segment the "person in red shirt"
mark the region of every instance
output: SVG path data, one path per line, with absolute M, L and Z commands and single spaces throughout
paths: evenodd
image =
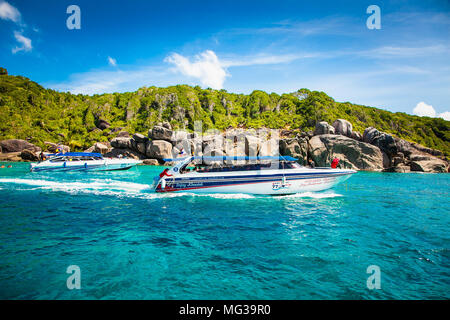
M 339 160 L 338 158 L 334 158 L 331 164 L 331 168 L 335 168 L 333 169 L 337 168 L 338 164 L 339 164 Z

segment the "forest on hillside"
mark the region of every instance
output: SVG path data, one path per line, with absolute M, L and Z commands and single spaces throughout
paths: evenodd
M 280 95 L 257 90 L 248 95 L 230 93 L 225 90 L 202 89 L 198 86 L 178 85 L 165 88 L 153 87 L 143 87 L 134 92 L 100 94 L 92 96 L 55 91 L 44 87 L 22 76 L 8 75 L 6 69 L 0 67 L 0 140 L 13 138 L 26 139 L 37 145 L 42 146 L 44 141 L 60 142 L 68 145 L 75 150 L 83 150 L 98 141 L 109 141 L 122 129 L 132 133 L 146 133 L 154 125 L 160 122 L 169 121 L 173 128 L 194 130 L 194 120 L 202 120 L 204 130 L 212 128 L 223 130 L 229 127 L 286 129 L 300 132 L 313 130 L 317 121 L 326 121 L 330 123 L 339 118 L 352 122 L 354 130 L 362 134 L 365 128 L 372 126 L 401 138 L 427 146 L 450 154 L 450 122 L 439 118 L 418 117 L 404 113 L 394 113 L 379 109 L 345 102 L 337 102 L 325 93 L 306 89 Z M 111 126 L 102 130 L 99 124 L 105 120 Z

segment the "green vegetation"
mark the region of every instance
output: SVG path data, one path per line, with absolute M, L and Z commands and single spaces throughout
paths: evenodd
M 450 154 L 450 122 L 437 118 L 418 117 L 402 113 L 393 113 L 379 109 L 350 103 L 337 102 L 323 92 L 311 91 L 305 88 L 293 93 L 280 95 L 256 90 L 249 95 L 228 93 L 224 90 L 203 89 L 184 85 L 180 85 L 164 88 L 144 87 L 134 92 L 95 95 L 91 96 L 59 92 L 45 88 L 24 77 L 7 75 L 6 69 L 0 68 L 0 139 L 19 138 L 24 139 L 28 138 L 33 143 L 42 146 L 44 141 L 61 142 L 75 149 L 87 148 L 97 141 L 106 141 L 114 137 L 121 129 L 131 133 L 138 132 L 146 134 L 149 128 L 159 122 L 169 121 L 174 128 L 194 130 L 194 120 L 202 120 L 204 129 L 236 127 L 255 128 L 264 127 L 304 131 L 313 130 L 317 121 L 326 121 L 330 123 L 339 118 L 346 119 L 352 123 L 355 131 L 363 133 L 364 129 L 370 126 L 397 136 Z M 106 120 L 112 125 L 108 128 L 103 130 L 96 128 L 100 120 Z

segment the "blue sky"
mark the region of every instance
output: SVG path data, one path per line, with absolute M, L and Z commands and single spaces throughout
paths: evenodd
M 76 93 L 97 93 L 133 91 L 143 86 L 165 86 L 183 83 L 205 87 L 223 88 L 230 92 L 249 93 L 256 89 L 280 93 L 291 92 L 301 88 L 324 91 L 338 101 L 348 101 L 395 111 L 450 118 L 450 2 L 445 0 L 397 1 L 285 1 L 235 1 L 193 0 L 178 1 L 58 0 L 27 1 L 21 0 L 0 0 L 0 65 L 7 68 L 10 74 L 23 75 L 49 88 Z M 66 25 L 68 5 L 79 5 L 81 12 L 81 30 L 69 30 Z M 366 25 L 368 5 L 378 5 L 381 10 L 381 29 L 369 30 Z

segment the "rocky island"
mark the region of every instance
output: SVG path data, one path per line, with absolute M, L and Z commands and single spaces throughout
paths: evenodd
M 56 152 L 58 146 L 62 146 L 64 150 L 98 152 L 107 157 L 125 156 L 144 160 L 145 164 L 164 165 L 163 158 L 171 158 L 184 152 L 197 155 L 272 155 L 277 153 L 298 158 L 300 164 L 306 164 L 310 158 L 319 166 L 328 166 L 335 157 L 339 158 L 342 166 L 359 170 L 397 172 L 449 172 L 450 123 L 442 119 L 420 117 L 352 104 L 336 102 L 324 93 L 302 89 L 290 94 L 281 95 L 255 91 L 248 95 L 229 93 L 223 90 L 204 89 L 182 85 L 167 88 L 145 87 L 135 92 L 107 94 L 89 96 L 58 92 L 44 88 L 24 77 L 8 75 L 6 69 L 0 76 L 0 161 L 36 161 L 40 151 Z M 201 121 L 200 131 L 195 130 L 195 121 Z

